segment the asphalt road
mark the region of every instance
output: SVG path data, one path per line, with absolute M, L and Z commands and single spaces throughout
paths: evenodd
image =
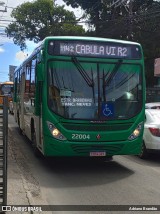
M 9 115 L 9 141 L 11 153 L 19 170 L 27 193 L 27 200 L 29 204 L 46 205 L 84 205 L 101 205 L 129 205 L 133 207 L 137 205 L 142 206 L 149 205 L 152 207 L 160 204 L 160 155 L 153 155 L 147 160 L 142 160 L 135 156 L 114 156 L 113 160 L 109 162 L 105 162 L 101 163 L 92 161 L 86 161 L 79 159 L 64 159 L 61 161 L 56 161 L 43 158 L 38 159 L 34 156 L 30 142 L 26 138 L 25 136 L 19 134 L 17 125 L 14 121 L 13 116 Z M 82 213 L 89 214 L 93 213 L 97 214 L 108 213 L 112 213 L 112 211 L 107 212 L 100 210 L 94 212 L 85 210 L 87 211 L 67 211 L 54 211 L 53 214 L 73 213 L 77 214 Z M 17 199 L 15 203 L 19 205 L 18 195 L 16 195 Z M 139 210 L 134 213 L 141 213 Z M 119 213 L 128 213 L 128 211 Z M 150 210 L 149 213 L 153 213 Z

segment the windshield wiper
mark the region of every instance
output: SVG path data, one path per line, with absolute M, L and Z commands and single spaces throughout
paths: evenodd
M 79 72 L 82 76 L 86 82 L 89 87 L 93 87 L 94 85 L 93 79 L 91 79 L 82 66 L 76 57 L 72 57 L 72 61 L 78 70 Z
M 124 60 L 119 60 L 115 65 L 115 66 L 111 72 L 110 73 L 109 77 L 105 80 L 106 77 L 108 73 L 107 71 L 107 74 L 103 76 L 104 80 L 104 84 L 105 86 L 109 85 L 112 80 L 118 71 L 118 70 L 120 67 L 123 61 Z
M 104 76 L 104 69 L 103 72 L 103 94 L 104 102 L 106 102 L 105 89 L 107 85 L 109 85 L 112 80 L 115 76 L 118 71 L 118 70 L 120 67 L 123 61 L 124 60 L 118 60 L 118 61 L 115 65 L 113 69 L 110 73 L 108 77 L 109 70 Z M 108 76 L 107 80 L 106 77 L 106 76 Z
M 74 55 L 72 58 L 73 65 L 74 64 L 81 75 L 86 82 L 89 87 L 92 87 L 93 97 L 95 103 L 95 94 L 94 87 L 93 74 L 92 67 L 91 70 L 92 80 L 87 73 L 78 60 Z

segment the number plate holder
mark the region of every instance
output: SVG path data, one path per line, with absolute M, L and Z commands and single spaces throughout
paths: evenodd
M 102 157 L 106 156 L 106 151 L 91 151 L 90 153 L 90 157 Z

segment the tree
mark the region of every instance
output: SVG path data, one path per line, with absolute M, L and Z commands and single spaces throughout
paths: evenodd
M 73 12 L 65 10 L 63 6 L 53 6 L 53 0 L 37 0 L 33 2 L 27 2 L 22 4 L 12 11 L 11 16 L 16 20 L 7 26 L 6 30 L 7 36 L 11 38 L 12 37 L 15 44 L 17 44 L 23 51 L 26 47 L 26 40 L 31 40 L 36 43 L 42 40 L 47 36 L 70 35 L 83 35 L 85 32 L 82 26 L 79 26 L 77 23 L 76 18 Z
M 71 5 L 73 8 L 77 7 L 81 7 L 84 11 L 86 15 L 88 23 L 92 24 L 96 29 L 93 31 L 88 31 L 88 35 L 101 37 L 118 39 L 131 40 L 141 43 L 144 51 L 147 85 L 154 84 L 154 59 L 160 57 L 160 44 L 159 40 L 160 36 L 160 1 L 158 0 L 104 0 L 90 0 L 86 1 L 78 0 L 63 0 L 67 5 Z
M 131 27 L 135 24 L 136 26 L 137 24 L 138 23 L 134 22 L 134 17 L 142 12 L 146 12 L 150 6 L 154 3 L 154 0 L 140 0 L 142 1 L 136 0 L 91 0 L 87 1 L 77 0 L 64 0 L 64 1 L 67 5 L 71 5 L 73 8 L 80 7 L 83 9 L 86 15 L 88 23 L 93 24 L 95 28 L 95 32 L 92 32 L 93 35 L 107 37 L 125 39 L 132 39 L 133 31 L 132 33 L 133 28 Z
M 87 1 L 77 0 L 64 0 L 64 1 L 67 5 L 71 5 L 74 8 L 81 7 L 84 11 L 89 24 L 91 24 L 95 26 L 95 31 L 93 32 L 92 33 L 96 35 L 98 35 L 98 32 L 100 32 L 100 27 L 101 15 L 103 8 L 102 0 L 91 0 Z
M 137 1 L 137 5 L 135 4 L 134 3 L 133 28 L 134 40 L 137 41 L 142 44 L 142 45 L 144 52 L 145 60 L 146 80 L 147 86 L 152 86 L 156 84 L 157 77 L 156 79 L 154 76 L 154 62 L 155 58 L 159 58 L 160 56 L 160 45 L 159 41 L 160 35 L 160 1 L 149 0 L 147 1 L 143 1 L 143 5 L 141 4 L 140 6 L 140 1 Z

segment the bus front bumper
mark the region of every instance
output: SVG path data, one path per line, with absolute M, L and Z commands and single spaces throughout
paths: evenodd
M 142 139 L 140 138 L 130 141 L 107 142 L 99 142 L 101 141 L 95 142 L 83 142 L 63 141 L 57 140 L 51 137 L 45 135 L 44 140 L 44 155 L 47 156 L 65 156 L 63 157 L 69 156 L 67 157 L 75 156 L 79 156 L 88 157 L 92 155 L 90 154 L 98 154 L 102 155 L 106 154 L 106 156 L 121 155 L 137 155 L 141 152 Z M 95 152 L 99 152 L 100 153 L 97 153 Z

